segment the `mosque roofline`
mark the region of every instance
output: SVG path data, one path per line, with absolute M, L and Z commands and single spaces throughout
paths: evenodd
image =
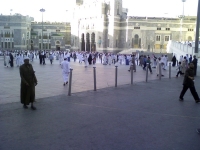
M 128 19 L 141 19 L 150 20 L 148 19 L 153 20 L 159 20 L 157 19 L 162 20 L 180 20 L 180 18 L 178 17 L 160 17 L 146 16 L 127 16 Z M 183 19 L 188 20 L 196 20 L 196 16 L 185 16 L 185 18 Z

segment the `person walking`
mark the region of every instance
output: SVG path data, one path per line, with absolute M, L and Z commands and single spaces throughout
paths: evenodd
M 70 66 L 69 65 L 68 58 L 66 55 L 64 58 L 64 61 L 61 62 L 62 73 L 64 82 L 63 86 L 66 86 L 64 85 L 68 84 L 68 80 L 70 71 Z
M 192 57 L 194 58 L 192 62 L 194 65 L 194 76 L 196 76 L 197 68 L 198 60 L 197 60 L 195 55 Z
M 51 65 L 53 62 L 53 60 L 54 58 L 52 53 L 50 53 L 49 58 Z
M 172 66 L 173 67 L 177 66 L 176 65 L 176 61 L 177 61 L 175 54 L 172 59 L 172 63 L 173 61 Z
M 132 70 L 131 69 L 132 66 L 135 73 L 136 71 L 136 67 L 135 58 L 135 54 L 133 54 L 130 59 L 130 67 L 128 71 Z
M 156 61 L 157 65 L 156 66 L 156 72 L 158 77 L 160 73 L 162 77 L 163 76 L 164 76 L 162 73 L 162 69 L 160 70 L 161 72 L 159 72 L 159 64 L 162 64 L 160 56 Z
M 179 99 L 181 101 L 185 100 L 183 98 L 185 94 L 188 89 L 189 88 L 191 92 L 191 95 L 192 93 L 194 100 L 195 98 L 196 103 L 199 103 L 200 101 L 200 99 L 197 92 L 196 91 L 194 83 L 194 65 L 195 64 L 191 63 L 189 64 L 189 68 L 186 70 L 183 83 L 183 88 L 180 94 Z
M 92 65 L 92 55 L 90 53 L 88 59 L 89 65 Z
M 185 74 L 182 72 L 182 66 L 180 61 L 179 64 L 179 65 L 177 69 L 175 70 L 178 70 L 176 77 L 178 77 L 179 73 L 181 75 Z
M 24 109 L 25 109 L 29 108 L 26 106 L 29 105 L 31 102 L 31 109 L 36 110 L 36 107 L 34 107 L 33 103 L 35 99 L 35 86 L 36 86 L 38 82 L 36 77 L 35 75 L 35 71 L 34 71 L 32 66 L 29 62 L 29 58 L 27 57 L 25 57 L 24 60 L 24 64 L 20 66 L 19 72 L 20 70 L 21 84 L 21 92 L 20 96 L 21 102 L 23 105 Z
M 10 67 L 13 67 L 13 62 L 14 58 L 11 52 L 9 54 L 10 59 L 9 64 L 10 62 Z
M 6 54 L 6 60 L 5 58 L 6 62 L 6 67 L 8 67 L 10 62 L 10 58 L 9 54 Z
M 149 69 L 150 73 L 152 74 L 151 61 L 150 57 L 148 57 L 146 63 L 148 64 L 147 69 Z

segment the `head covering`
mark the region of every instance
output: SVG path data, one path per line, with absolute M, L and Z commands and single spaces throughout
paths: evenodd
M 29 57 L 26 56 L 25 58 L 24 56 L 24 60 L 29 60 Z

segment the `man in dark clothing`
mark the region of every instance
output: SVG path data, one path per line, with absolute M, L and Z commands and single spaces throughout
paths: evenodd
M 92 55 L 90 54 L 88 58 L 89 65 L 93 64 L 92 63 Z
M 176 65 L 176 56 L 174 55 L 172 59 L 172 63 L 173 61 L 172 66 L 173 67 L 177 66 Z
M 192 62 L 194 65 L 194 76 L 196 76 L 197 67 L 198 61 L 196 58 L 195 54 L 193 57 L 194 58 Z
M 31 64 L 29 64 L 29 58 L 28 57 L 24 58 L 24 64 L 20 66 L 20 70 L 21 84 L 21 91 L 20 89 L 21 95 L 20 93 L 21 102 L 24 106 L 23 105 L 24 109 L 25 109 L 29 108 L 26 106 L 30 104 L 28 103 L 31 103 L 31 109 L 35 110 L 36 109 L 33 105 L 33 103 L 35 99 L 35 87 L 37 84 L 37 80 L 35 74 L 35 70 L 34 72 L 33 68 Z
M 189 59 L 189 63 L 193 62 L 192 61 L 192 55 L 190 55 Z
M 12 53 L 9 53 L 10 58 L 10 62 L 8 63 L 10 63 L 10 67 L 13 67 L 13 61 L 14 57 L 13 57 Z
M 200 99 L 197 92 L 196 91 L 194 83 L 194 65 L 195 64 L 191 63 L 189 64 L 189 68 L 186 70 L 183 83 L 183 88 L 180 95 L 179 100 L 181 101 L 185 100 L 183 98 L 185 94 L 188 89 L 189 87 L 191 92 L 191 93 L 193 96 L 197 104 L 198 103 L 200 102 Z
M 148 57 L 146 63 L 148 63 L 147 70 L 148 68 L 151 74 L 152 74 L 151 64 L 151 60 L 150 57 Z
M 42 63 L 42 55 L 40 50 L 39 55 L 39 60 L 41 66 Z

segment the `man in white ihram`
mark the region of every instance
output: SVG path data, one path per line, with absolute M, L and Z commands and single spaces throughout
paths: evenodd
M 68 84 L 68 80 L 70 71 L 70 67 L 67 56 L 65 56 L 64 59 L 64 61 L 62 61 L 61 65 L 63 78 L 64 82 L 63 86 L 66 86 L 64 85 Z

